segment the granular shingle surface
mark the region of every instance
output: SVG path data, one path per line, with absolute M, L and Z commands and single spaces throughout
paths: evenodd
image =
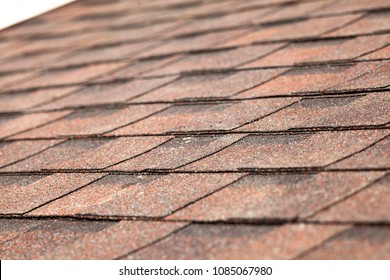
M 0 259 L 390 259 L 390 176 L 390 63 L 390 0 L 299 0 L 295 1 L 185 0 L 150 1 L 138 0 L 99 1 L 99 5 L 80 0 L 0 32 Z

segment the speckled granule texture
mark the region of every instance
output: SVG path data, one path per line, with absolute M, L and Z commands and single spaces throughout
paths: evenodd
M 268 0 L 263 2 L 248 0 L 171 0 L 163 1 L 127 0 L 87 2 L 80 0 L 0 32 L 0 259 L 390 259 L 390 153 L 390 32 L 390 0 L 327 0 L 305 1 Z

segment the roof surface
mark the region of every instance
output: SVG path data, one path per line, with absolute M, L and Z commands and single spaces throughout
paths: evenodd
M 0 32 L 1 69 L 0 74 L 0 259 L 358 259 L 390 259 L 390 61 L 390 0 L 247 0 L 181 0 L 125 1 L 92 0 L 76 2 Z

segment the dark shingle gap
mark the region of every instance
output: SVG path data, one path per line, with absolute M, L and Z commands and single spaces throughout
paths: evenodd
M 127 12 L 125 11 L 122 11 L 118 12 L 108 12 L 102 13 L 88 14 L 77 17 L 73 20 L 78 21 L 99 20 L 107 20 L 116 18 L 121 17 L 127 15 Z
M 79 3 L 83 6 L 98 6 L 107 5 L 120 2 L 119 0 L 83 0 Z
M 235 103 L 242 101 L 273 98 L 299 97 L 316 98 L 328 98 L 343 97 L 341 98 L 360 96 L 368 93 L 383 92 L 388 92 L 390 89 L 385 88 L 383 89 L 371 89 L 351 91 L 333 91 L 335 92 L 328 91 L 323 93 L 321 92 L 300 92 L 296 94 L 275 95 L 243 98 L 225 98 L 205 99 L 201 98 L 195 99 L 184 99 L 179 101 L 143 102 L 110 103 L 90 106 L 67 106 L 57 109 L 38 110 L 28 111 L 22 111 L 0 112 L 0 117 L 5 116 L 13 116 L 49 112 L 53 112 L 67 110 L 97 110 L 95 109 L 103 110 L 120 109 L 132 106 L 142 105 L 165 104 L 171 104 L 177 106 L 186 106 L 218 104 Z

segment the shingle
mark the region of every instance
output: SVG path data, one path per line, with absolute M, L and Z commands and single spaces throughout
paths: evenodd
M 389 62 L 383 61 L 381 62 L 363 62 L 352 65 L 342 66 L 322 66 L 306 68 L 293 68 L 261 85 L 248 90 L 244 91 L 237 95 L 238 98 L 246 98 L 266 96 L 283 96 L 302 93 L 308 94 L 313 93 L 324 93 L 338 91 L 352 91 L 354 90 L 384 88 L 390 84 L 387 78 L 388 66 Z
M 304 128 L 325 127 L 340 127 L 363 126 L 376 126 L 383 125 L 390 122 L 390 95 L 387 93 L 371 93 L 365 96 L 350 96 L 319 98 L 304 98 L 290 106 L 269 116 L 237 129 L 241 131 L 279 131 Z
M 268 99 L 244 101 L 236 103 L 227 103 L 204 105 L 191 105 L 173 106 L 159 113 L 141 121 L 111 132 L 109 135 L 128 135 L 162 133 L 190 131 L 230 130 L 250 122 L 256 119 L 261 118 L 295 102 L 298 99 L 292 98 L 285 98 L 281 99 Z
M 298 1 L 294 3 L 289 3 L 289 5 L 274 8 L 273 12 L 267 15 L 252 19 L 252 23 L 260 24 L 275 23 L 286 21 L 286 22 L 292 19 L 302 18 L 308 16 L 315 11 L 322 9 L 330 4 L 328 1 L 316 1 L 310 2 L 302 1 Z
M 68 135 L 97 135 L 105 133 L 117 128 L 124 126 L 164 109 L 167 105 L 161 104 L 147 106 L 141 105 L 135 107 L 131 106 L 121 109 L 91 110 L 78 110 L 60 120 L 30 131 L 14 136 L 17 138 L 29 138 L 54 137 Z
M 355 69 L 363 74 L 356 77 L 338 85 L 331 88 L 328 90 L 348 90 L 350 91 L 362 89 L 376 89 L 389 87 L 390 83 L 388 78 L 390 74 L 390 62 L 386 61 L 382 62 L 370 63 L 360 63 L 356 65 Z
M 185 56 L 172 64 L 151 72 L 156 75 L 175 73 L 195 71 L 201 71 L 213 69 L 228 69 L 267 55 L 269 53 L 271 53 L 281 47 L 281 44 L 269 44 L 271 45 L 254 46 L 250 46 L 228 50 L 224 50 L 200 53 L 201 54 L 194 54 Z
M 1 244 L 9 240 L 15 239 L 16 238 L 20 235 L 25 233 L 38 226 L 42 223 L 41 222 L 37 220 L 30 220 L 8 219 L 2 219 L 0 222 L 2 226 L 0 228 L 0 244 Z
M 1 176 L 0 179 L 0 214 L 22 214 L 50 201 L 68 193 L 81 187 L 103 176 L 105 174 L 56 174 L 48 176 L 24 176 L 20 177 L 12 176 Z
M 231 38 L 239 35 L 244 33 L 244 30 L 231 30 L 227 31 L 203 34 L 196 36 L 186 37 L 169 40 L 161 46 L 155 49 L 148 51 L 142 53 L 141 57 L 143 57 L 172 54 L 172 53 L 185 52 L 203 49 L 219 44 Z
M 31 109 L 40 105 L 45 104 L 70 93 L 76 90 L 78 87 L 66 87 L 68 88 L 45 89 L 40 90 L 31 92 L 6 94 L 0 95 L 0 112 L 8 112 L 24 110 Z
M 390 35 L 379 35 L 375 36 L 359 37 L 351 39 L 344 39 L 310 42 L 304 42 L 291 44 L 286 48 L 278 51 L 266 57 L 241 66 L 245 68 L 270 66 L 293 65 L 309 63 L 315 63 L 331 61 L 349 60 L 357 58 L 384 46 L 390 42 Z
M 147 40 L 156 39 L 163 36 L 171 30 L 181 26 L 180 20 L 176 22 L 160 22 L 159 24 L 155 24 L 143 26 L 135 26 L 131 28 L 123 28 L 113 29 L 102 31 L 99 34 L 102 38 L 104 42 L 119 42 Z
M 294 94 L 316 92 L 323 92 L 332 87 L 343 83 L 347 83 L 350 80 L 367 72 L 366 68 L 371 68 L 369 67 L 363 67 L 359 64 L 355 65 L 341 66 L 324 66 L 305 68 L 292 68 L 284 73 L 265 83 L 241 93 L 237 95 L 237 98 L 246 98 L 266 96 L 276 96 L 280 95 L 284 96 Z M 374 63 L 364 63 L 371 65 Z
M 33 72 L 25 72 L 15 73 L 9 72 L 11 73 L 0 73 L 0 86 L 2 91 L 7 89 L 21 82 L 34 78 L 36 74 Z
M 69 55 L 64 56 L 56 62 L 51 64 L 52 67 L 63 67 L 73 65 L 77 65 L 105 61 L 124 59 L 130 59 L 130 57 L 143 50 L 148 48 L 148 47 L 152 46 L 152 42 L 139 42 L 137 43 L 112 45 L 97 47 L 90 49 L 80 50 Z M 123 40 L 127 40 L 124 37 Z
M 223 44 L 223 46 L 233 46 L 249 44 L 256 42 L 264 42 L 282 40 L 317 37 L 335 28 L 343 25 L 357 19 L 360 15 L 346 15 L 335 18 L 330 17 L 328 18 L 316 18 L 293 22 L 288 22 L 285 24 L 272 25 L 268 27 L 266 26 L 262 26 L 246 35 L 234 40 L 231 40 Z
M 28 81 L 28 82 L 13 86 L 11 89 L 16 90 L 16 89 L 35 88 L 39 88 L 57 85 L 72 84 L 79 83 L 83 83 L 95 78 L 101 77 L 105 74 L 120 68 L 125 64 L 122 62 L 118 63 L 100 64 L 67 69 L 54 71 L 44 72 L 38 75 L 33 79 Z
M 223 14 L 219 16 L 198 19 L 194 19 L 187 24 L 170 33 L 170 36 L 180 36 L 199 33 L 203 33 L 210 32 L 210 30 L 215 30 L 231 28 L 236 28 L 247 23 L 252 23 L 270 13 L 273 14 L 276 8 L 263 8 L 261 9 L 253 9 L 249 10 L 237 11 L 233 13 Z
M 390 12 L 384 12 L 378 13 L 370 14 L 362 19 L 352 24 L 335 31 L 326 35 L 333 36 L 344 36 L 362 34 L 372 34 L 379 33 L 382 31 L 388 31 L 390 28 Z
M 9 166 L 3 169 L 3 171 L 33 171 L 49 169 L 80 169 L 91 168 L 96 169 L 105 167 L 130 158 L 147 151 L 170 139 L 166 137 L 159 137 L 137 138 L 133 137 L 131 138 L 120 138 L 113 140 L 78 140 L 66 141 L 60 144 L 32 157 Z
M 92 221 L 74 221 L 46 220 L 39 227 L 20 235 L 16 238 L 0 245 L 0 255 L 1 259 L 113 259 L 146 245 L 153 241 L 163 237 L 184 226 L 183 223 L 140 222 L 124 221 L 118 223 L 114 222 Z
M 59 112 L 41 113 L 29 114 L 12 116 L 8 117 L 4 117 L 0 118 L 0 138 L 4 138 L 16 135 L 22 132 L 27 131 L 46 124 L 60 119 L 70 114 L 70 111 L 57 111 Z
M 9 56 L 13 56 L 15 57 L 29 54 L 47 52 L 53 52 L 66 50 L 70 50 L 80 48 L 85 48 L 93 45 L 103 41 L 103 40 L 99 35 L 99 33 L 87 32 L 89 33 L 83 33 L 75 34 L 71 36 L 46 36 L 40 40 L 34 38 L 29 41 L 22 43 L 21 47 L 11 49 L 8 53 Z
M 165 77 L 165 78 L 134 80 L 126 83 L 108 84 L 100 84 L 86 87 L 74 94 L 69 95 L 56 101 L 40 107 L 39 109 L 55 109 L 79 106 L 90 106 L 109 103 L 120 103 L 146 93 L 151 90 L 158 88 L 166 84 L 175 79 L 175 77 Z
M 48 53 L 46 52 L 42 53 L 38 53 L 34 55 L 25 55 L 8 58 L 9 59 L 5 60 L 1 67 L 3 72 L 14 71 L 19 71 L 22 69 L 42 69 L 46 66 L 51 64 L 54 62 L 59 60 L 64 54 L 64 52 L 60 51 L 58 52 Z M 32 73 L 32 71 L 28 73 Z
M 177 137 L 149 152 L 109 168 L 111 170 L 140 171 L 144 170 L 163 169 L 174 169 L 209 155 L 218 151 L 238 140 L 244 136 L 239 134 L 237 135 L 213 136 L 191 137 Z
M 341 13 L 359 11 L 364 11 L 373 9 L 376 10 L 388 7 L 390 6 L 388 2 L 387 1 L 379 0 L 349 0 L 345 1 L 337 1 L 333 2 L 333 5 L 317 11 L 313 13 L 313 15 L 322 14 L 322 15 L 327 14 Z
M 24 141 L 6 142 L 0 143 L 0 167 L 11 164 L 12 163 L 26 158 L 42 151 L 62 141 L 60 140 L 38 140 L 34 141 Z
M 362 57 L 362 59 L 372 60 L 379 59 L 386 59 L 390 58 L 390 46 L 386 46 L 388 47 L 384 47 L 381 49 L 377 50 Z
M 238 170 L 250 168 L 259 169 L 318 167 L 327 165 L 335 161 L 362 149 L 385 136 L 389 132 L 381 131 L 342 131 L 340 132 L 321 132 L 313 134 L 279 135 L 258 135 L 248 136 L 225 149 L 206 158 L 186 166 L 181 170 L 212 170 L 216 171 L 225 170 Z
M 29 213 L 33 215 L 49 216 L 54 215 L 63 215 L 67 216 L 80 214 L 108 216 L 123 216 L 162 217 L 224 186 L 239 178 L 242 174 L 170 174 L 157 176 L 124 175 L 108 176 L 86 187 L 63 198 L 46 205 Z
M 206 4 L 195 6 L 197 7 L 192 7 L 182 11 L 184 15 L 193 17 L 197 16 L 203 18 L 207 18 L 207 14 L 212 16 L 216 13 L 221 13 L 219 12 L 227 13 L 233 10 L 237 7 L 236 5 L 232 5 L 232 1 L 211 1 L 209 2 L 204 3 Z
M 388 135 L 386 138 L 378 142 L 374 145 L 369 147 L 365 150 L 359 153 L 330 166 L 332 168 L 338 169 L 338 168 L 342 169 L 361 168 L 363 169 L 368 168 L 389 168 L 390 162 L 390 138 Z
M 316 245 L 344 229 L 344 226 L 326 226 L 320 225 L 316 226 L 299 224 L 300 225 L 288 225 L 279 227 L 269 226 L 229 225 L 192 225 L 186 228 L 164 240 L 149 247 L 128 256 L 127 259 L 228 259 L 290 259 Z
M 298 218 L 305 218 L 349 194 L 367 185 L 376 179 L 383 175 L 383 173 L 359 173 L 342 173 L 323 173 L 312 175 L 293 174 L 289 175 L 250 175 L 203 199 L 171 215 L 168 219 L 179 220 L 206 221 L 257 221 L 279 219 L 292 220 Z
M 333 238 L 327 241 L 326 243 L 303 256 L 304 259 L 330 259 L 335 260 L 340 259 L 357 260 L 355 259 L 370 260 L 376 260 L 381 259 L 385 260 L 390 258 L 390 229 L 387 227 L 363 226 L 359 226 L 343 231 Z
M 148 75 L 149 71 L 155 69 L 168 65 L 177 60 L 177 56 L 172 56 L 170 57 L 154 59 L 151 59 L 135 61 L 130 64 L 126 67 L 118 71 L 116 71 L 96 80 L 98 82 L 104 82 L 111 81 L 117 79 L 127 79 L 135 77 L 140 76 Z
M 276 76 L 284 71 L 283 69 L 268 69 L 270 70 L 247 71 L 241 71 L 236 73 L 226 74 L 211 74 L 207 75 L 185 76 L 178 80 L 166 86 L 135 99 L 133 101 L 141 102 L 148 101 L 168 101 L 199 98 L 214 98 L 228 97 L 260 84 Z
M 390 176 L 386 176 L 360 192 L 351 196 L 347 199 L 342 201 L 328 209 L 319 213 L 310 219 L 311 220 L 319 221 L 356 222 L 390 222 Z

